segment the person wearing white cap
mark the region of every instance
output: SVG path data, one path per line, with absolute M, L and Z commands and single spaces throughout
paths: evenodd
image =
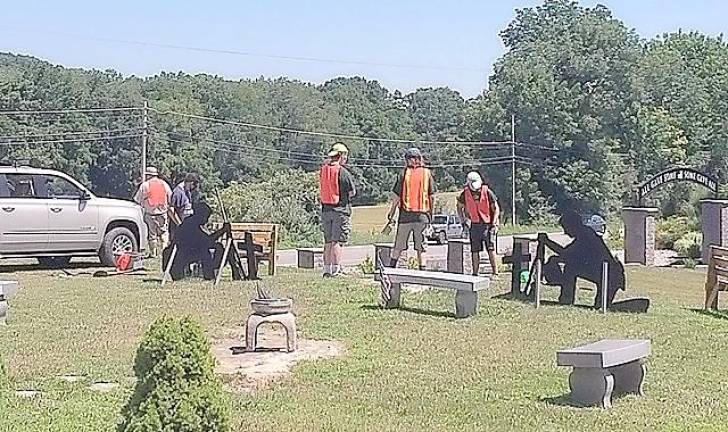
M 159 178 L 158 170 L 154 167 L 149 166 L 145 171 L 146 179 L 140 186 L 133 199 L 142 206 L 144 215 L 144 220 L 148 228 L 148 236 L 149 254 L 152 258 L 157 257 L 160 251 L 166 247 L 169 240 L 168 227 L 168 212 L 172 194 L 170 186 L 163 180 Z
M 498 262 L 496 252 L 496 239 L 500 210 L 496 196 L 490 188 L 484 184 L 479 173 L 472 170 L 467 176 L 466 185 L 463 191 L 457 198 L 458 206 L 458 212 L 465 228 L 469 229 L 471 250 L 472 268 L 472 275 L 478 275 L 480 263 L 480 254 L 483 250 L 484 246 L 489 256 L 493 275 L 498 276 Z
M 321 215 L 322 229 L 324 237 L 324 250 L 323 254 L 324 266 L 324 277 L 335 277 L 342 274 L 341 261 L 342 245 L 347 243 L 351 232 L 351 200 L 356 194 L 353 178 L 345 166 L 348 156 L 348 149 L 343 143 L 335 143 L 328 154 L 328 159 L 322 166 L 320 172 L 320 198 L 322 209 Z

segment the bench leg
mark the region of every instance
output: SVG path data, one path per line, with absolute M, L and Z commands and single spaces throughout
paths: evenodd
M 571 391 L 571 396 L 574 401 L 584 405 L 593 405 L 597 404 L 605 408 L 611 408 L 611 402 L 612 394 L 614 387 L 614 378 L 608 370 L 599 368 L 574 368 L 569 377 L 569 383 Z
M 9 304 L 7 300 L 2 296 L 0 296 L 0 325 L 6 325 L 7 323 L 7 315 L 9 308 Z
M 642 396 L 644 395 L 643 385 L 646 374 L 646 366 L 644 358 L 636 361 L 612 368 L 611 367 L 611 372 L 614 378 L 614 391 L 619 394 L 628 393 L 633 393 Z
M 478 308 L 478 292 L 458 290 L 456 293 L 455 304 L 456 302 L 456 318 L 462 318 L 469 317 L 477 314 Z
M 399 308 L 401 305 L 401 284 L 393 283 L 390 288 L 389 295 L 389 300 L 384 300 L 384 309 Z

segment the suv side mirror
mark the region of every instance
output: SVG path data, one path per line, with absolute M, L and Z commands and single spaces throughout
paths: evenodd
M 91 194 L 85 191 L 79 195 L 79 200 L 82 201 L 87 201 L 91 199 Z

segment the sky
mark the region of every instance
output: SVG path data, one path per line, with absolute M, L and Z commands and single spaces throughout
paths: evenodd
M 474 97 L 484 90 L 494 61 L 505 52 L 498 33 L 515 17 L 515 9 L 537 5 L 541 1 L 487 0 L 436 0 L 284 1 L 239 0 L 231 1 L 128 0 L 116 2 L 68 0 L 60 1 L 0 0 L 0 51 L 31 55 L 64 66 L 115 70 L 125 75 L 149 76 L 162 72 L 210 73 L 232 79 L 285 76 L 309 82 L 321 83 L 338 76 L 358 75 L 377 80 L 387 88 L 407 93 L 421 87 L 449 86 L 467 97 Z M 713 36 L 728 32 L 728 2 L 720 0 L 604 0 L 599 2 L 610 8 L 615 16 L 644 38 L 679 30 L 696 30 Z M 171 48 L 158 45 L 167 45 L 225 51 L 229 53 Z M 153 45 L 122 43 L 117 41 L 147 42 Z M 289 57 L 321 59 L 317 61 L 296 60 Z M 592 6 L 597 2 L 584 0 L 581 5 Z

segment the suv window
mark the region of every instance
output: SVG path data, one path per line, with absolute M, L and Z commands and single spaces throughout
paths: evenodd
M 46 195 L 48 198 L 61 199 L 77 199 L 84 194 L 84 191 L 66 179 L 61 177 L 49 175 L 44 175 L 42 179 L 46 190 Z
M 460 224 L 459 217 L 455 216 L 450 216 L 449 219 L 449 224 Z
M 38 196 L 35 185 L 34 180 L 32 175 L 22 174 L 6 174 L 3 179 L 5 183 L 4 187 L 0 188 L 4 192 L 5 188 L 7 188 L 7 197 L 14 198 L 37 198 Z
M 437 224 L 446 225 L 447 223 L 447 216 L 435 216 L 434 215 L 432 224 Z

